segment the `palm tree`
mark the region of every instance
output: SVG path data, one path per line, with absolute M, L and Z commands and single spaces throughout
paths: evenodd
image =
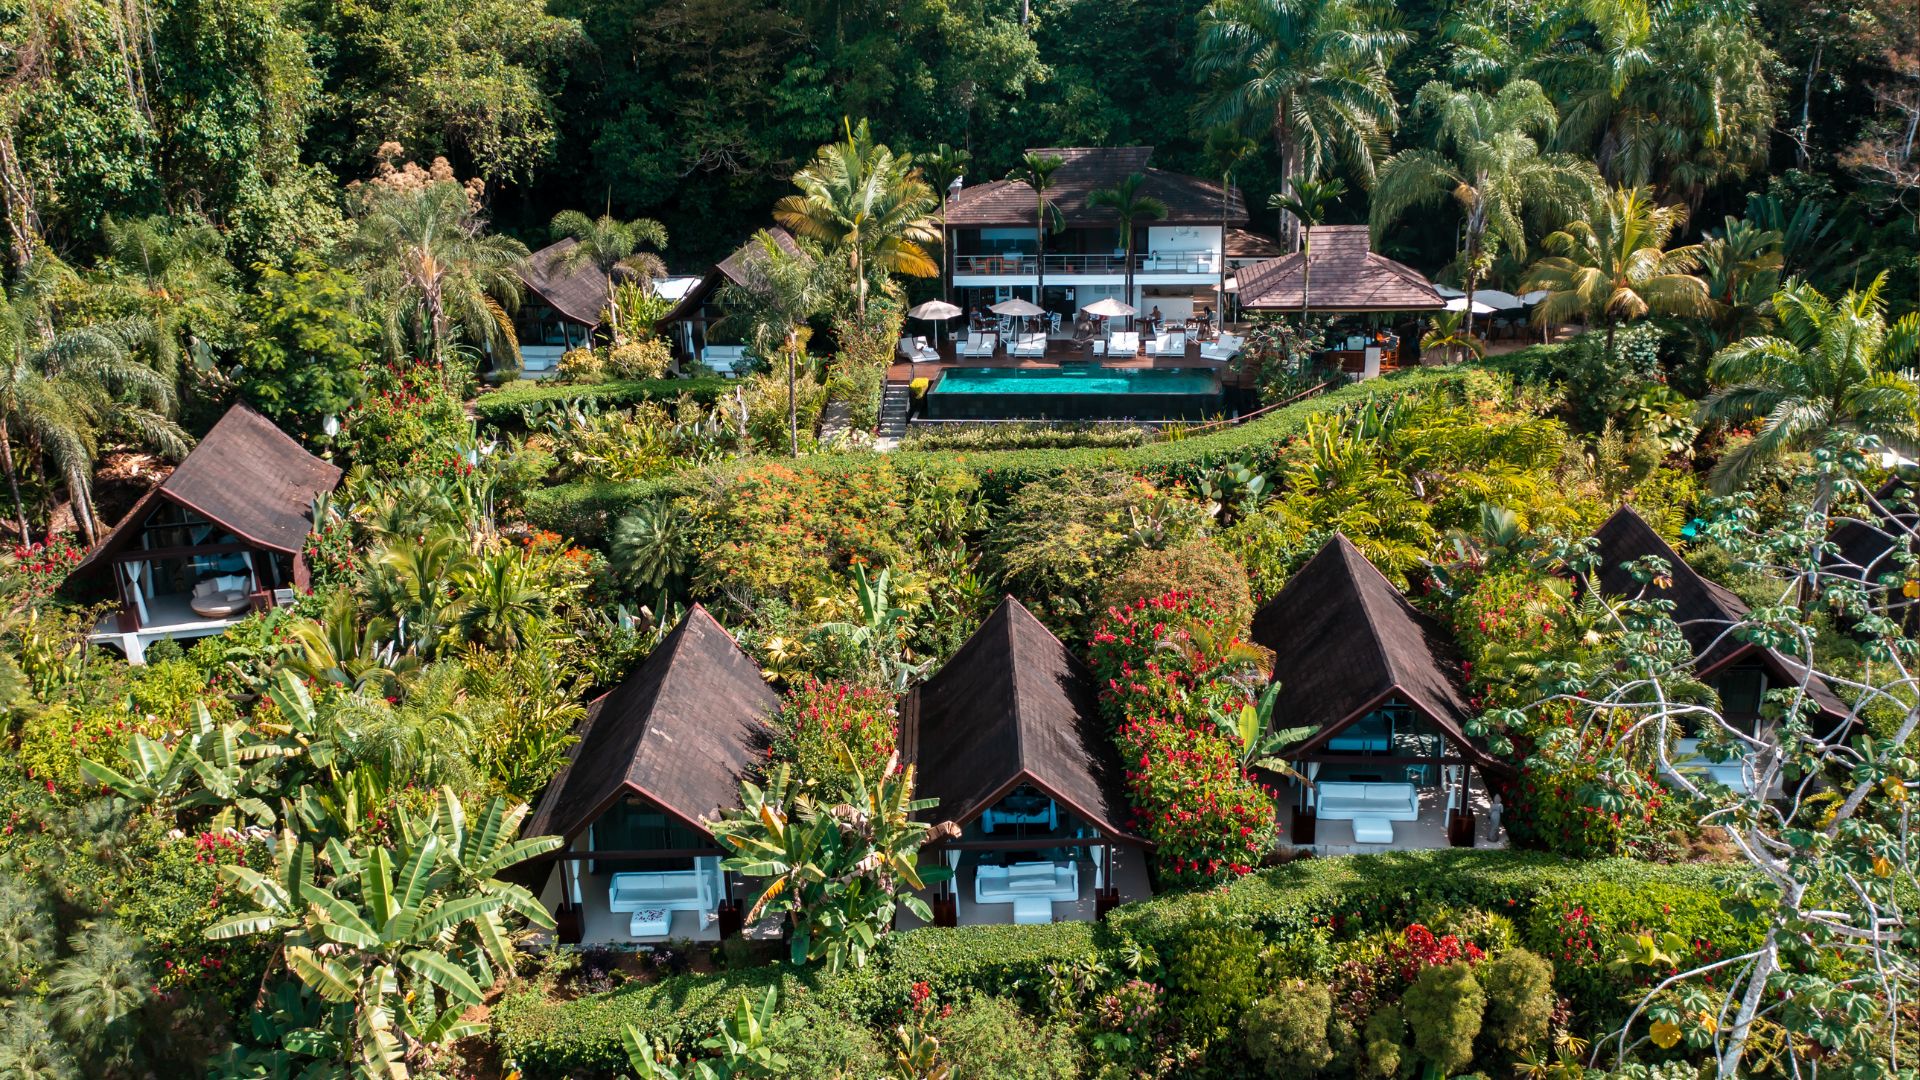
M 1478 339 L 1471 334 L 1465 323 L 1466 313 L 1449 311 L 1436 313 L 1431 317 L 1431 325 L 1420 341 L 1421 350 L 1445 349 L 1450 361 L 1457 359 L 1462 351 L 1478 358 L 1483 354 L 1483 347 Z
M 797 367 L 809 334 L 807 320 L 821 311 L 829 300 L 829 286 L 818 261 L 806 254 L 793 255 L 764 230 L 756 234 L 743 263 L 743 282 L 727 285 L 719 295 L 719 304 L 729 312 L 722 323 L 741 322 L 744 336 L 759 357 L 785 356 L 787 364 L 791 456 L 798 457 L 797 418 Z
M 1220 254 L 1216 298 L 1216 307 L 1219 328 L 1224 332 L 1226 321 L 1226 288 L 1227 266 L 1225 242 L 1229 226 L 1229 217 L 1233 175 L 1244 161 L 1258 150 L 1258 144 L 1229 127 L 1217 126 L 1209 132 L 1204 151 L 1206 157 L 1221 179 L 1220 224 L 1222 247 Z
M 924 170 L 936 189 L 940 204 L 941 242 L 943 249 L 941 273 L 941 298 L 947 297 L 951 290 L 951 264 L 950 239 L 945 230 L 950 189 L 955 182 L 962 179 L 972 159 L 970 151 L 955 148 L 946 143 L 940 143 L 924 158 Z
M 103 437 L 109 433 L 124 435 L 161 454 L 178 458 L 186 453 L 191 441 L 171 418 L 175 403 L 173 382 L 138 360 L 137 350 L 152 340 L 153 323 L 139 318 L 126 318 L 61 327 L 55 324 L 47 298 L 62 268 L 48 254 L 31 263 L 11 293 L 0 293 L 0 469 L 6 473 L 20 535 L 24 543 L 29 531 L 14 447 L 16 435 L 37 450 L 66 481 L 75 519 L 84 539 L 91 544 L 101 531 L 91 505 L 91 472 Z
M 856 128 L 847 123 L 845 141 L 820 147 L 813 160 L 792 178 L 802 194 L 783 197 L 774 206 L 774 219 L 797 235 L 816 241 L 847 257 L 855 293 L 855 314 L 864 322 L 871 277 L 901 273 L 918 277 L 937 277 L 940 268 L 922 245 L 941 242 L 939 225 L 931 215 L 939 202 L 914 165 L 911 155 L 899 155 L 873 140 L 866 120 Z
M 1695 330 L 1708 352 L 1714 352 L 1756 332 L 1764 325 L 1762 310 L 1778 289 L 1784 264 L 1784 239 L 1781 233 L 1729 215 L 1720 234 L 1707 237 L 1700 244 L 1700 270 L 1710 299 L 1707 307 Z
M 151 345 L 156 367 L 170 379 L 177 379 L 183 351 L 204 365 L 210 359 L 206 335 L 229 329 L 238 316 L 237 303 L 230 282 L 234 271 L 226 257 L 226 240 L 219 230 L 203 222 L 155 215 L 136 219 L 106 218 L 101 225 L 108 252 L 98 275 L 103 297 L 109 307 L 133 311 L 154 324 Z
M 1146 178 L 1144 173 L 1134 171 L 1113 187 L 1091 191 L 1086 200 L 1086 207 L 1111 209 L 1117 215 L 1126 262 L 1123 272 L 1126 304 L 1138 306 L 1134 294 L 1134 251 L 1136 222 L 1140 220 L 1158 220 L 1166 216 L 1168 209 L 1163 200 L 1140 192 Z
M 1045 236 L 1049 233 L 1060 231 L 1064 226 L 1064 217 L 1058 207 L 1048 197 L 1047 193 L 1053 186 L 1055 173 L 1064 163 L 1064 159 L 1058 155 L 1029 152 L 1024 154 L 1019 165 L 1008 174 L 1007 179 L 1026 183 L 1035 195 L 1036 230 L 1035 235 L 1036 280 L 1035 304 L 1043 304 L 1044 280 Z
M 1209 87 L 1199 109 L 1202 120 L 1245 128 L 1251 124 L 1271 129 L 1279 156 L 1282 183 L 1317 178 L 1336 157 L 1367 186 L 1372 181 L 1376 155 L 1385 151 L 1386 135 L 1398 119 L 1394 93 L 1386 68 L 1391 57 L 1411 40 L 1408 34 L 1389 24 L 1377 9 L 1354 0 L 1214 0 L 1200 14 L 1194 69 Z M 1278 222 L 1282 246 L 1291 248 L 1294 232 L 1284 211 Z
M 606 214 L 594 220 L 578 210 L 565 210 L 555 215 L 550 226 L 556 238 L 572 238 L 577 243 L 560 257 L 560 264 L 568 269 L 591 263 L 607 278 L 609 324 L 616 344 L 624 338 L 616 279 L 623 272 L 639 278 L 650 290 L 652 282 L 666 275 L 665 263 L 657 254 L 642 249 L 642 244 L 664 249 L 668 242 L 667 228 L 657 220 L 644 218 L 622 221 Z
M 1889 325 L 1882 293 L 1887 278 L 1883 272 L 1864 290 L 1850 290 L 1836 302 L 1806 283 L 1792 282 L 1773 295 L 1772 307 L 1779 330 L 1773 334 L 1748 337 L 1719 352 L 1710 363 L 1708 377 L 1715 390 L 1700 405 L 1701 420 L 1740 423 L 1760 419 L 1759 434 L 1721 459 L 1710 476 L 1714 490 L 1724 493 L 1744 484 L 1760 464 L 1789 452 L 1815 449 L 1839 432 L 1872 437 L 1908 457 L 1920 458 L 1920 430 L 1916 429 L 1916 409 L 1920 407 L 1920 385 L 1910 369 L 1920 354 L 1920 313 L 1910 313 Z
M 1688 317 L 1705 310 L 1708 300 L 1705 284 L 1691 273 L 1699 264 L 1699 247 L 1691 245 L 1670 249 L 1665 246 L 1687 219 L 1684 206 L 1656 206 L 1644 188 L 1619 188 L 1593 205 L 1590 221 L 1577 220 L 1541 241 L 1551 255 L 1535 262 L 1523 287 L 1549 293 L 1535 309 L 1535 320 L 1551 324 L 1579 317 L 1604 325 L 1607 356 L 1613 358 L 1618 325 L 1653 313 Z
M 351 266 L 363 275 L 369 295 L 378 308 L 386 347 L 392 356 L 402 353 L 409 335 L 436 361 L 444 361 L 455 339 L 463 336 L 503 356 L 519 356 L 510 314 L 521 298 L 520 265 L 529 253 L 524 245 L 510 237 L 485 232 L 462 185 L 444 180 L 411 190 L 380 189 L 370 185 L 366 208 L 350 247 Z
M 1651 4 L 1648 0 L 1585 0 L 1567 9 L 1558 27 L 1562 40 L 1581 44 L 1550 50 L 1530 68 L 1554 91 L 1560 105 L 1559 147 L 1592 156 L 1609 182 L 1640 185 L 1658 182 L 1696 201 L 1711 183 L 1763 161 L 1775 109 L 1767 72 L 1770 53 L 1756 40 L 1750 16 L 1737 5 L 1706 3 Z M 1592 32 L 1578 34 L 1579 22 L 1587 24 Z
M 1294 180 L 1292 195 L 1277 193 L 1270 198 L 1269 208 L 1279 210 L 1301 223 L 1303 301 L 1301 311 L 1303 330 L 1310 303 L 1311 227 L 1323 224 L 1328 210 L 1347 190 L 1344 182 L 1336 178 L 1322 181 L 1307 179 Z
M 1527 257 L 1525 220 L 1545 214 L 1564 220 L 1590 204 L 1599 191 L 1599 177 L 1592 165 L 1569 155 L 1541 152 L 1537 139 L 1552 138 L 1558 115 L 1539 84 L 1519 79 L 1491 95 L 1430 81 L 1415 96 L 1415 115 L 1431 116 L 1438 122 L 1433 148 L 1401 151 L 1382 165 L 1372 209 L 1372 229 L 1376 239 L 1409 208 L 1454 199 L 1464 215 L 1462 260 L 1468 296 L 1465 334 L 1473 334 L 1472 295 L 1489 260 L 1486 241 L 1490 237 L 1521 261 Z

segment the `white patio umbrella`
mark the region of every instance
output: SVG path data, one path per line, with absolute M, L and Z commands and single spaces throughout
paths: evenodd
M 1451 312 L 1462 312 L 1467 310 L 1468 301 L 1463 293 L 1447 301 L 1444 309 Z M 1495 308 L 1477 299 L 1472 302 L 1472 310 L 1475 315 L 1487 315 L 1496 312 Z
M 1104 317 L 1122 317 L 1135 314 L 1138 309 L 1109 296 L 1089 305 L 1085 309 L 1088 313 Z
M 1537 304 L 1546 298 L 1549 294 L 1548 290 L 1541 289 L 1537 289 L 1521 295 L 1519 298 L 1524 304 L 1529 305 Z
M 1515 310 L 1526 306 L 1526 302 L 1516 295 L 1500 290 L 1478 289 L 1471 296 L 1476 303 L 1485 303 L 1500 311 Z
M 1024 299 L 1017 297 L 994 305 L 989 309 L 996 313 L 1012 317 L 1027 318 L 1045 313 L 1044 309 L 1037 305 Z
M 963 313 L 961 308 L 943 300 L 936 299 L 925 302 L 909 310 L 908 317 L 936 323 L 936 346 L 939 342 L 941 325 L 945 321 Z

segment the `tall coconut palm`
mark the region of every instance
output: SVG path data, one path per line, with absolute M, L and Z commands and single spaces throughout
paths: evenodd
M 790 454 L 799 456 L 797 429 L 797 372 L 809 333 L 806 321 L 826 308 L 831 287 L 817 260 L 805 253 L 793 255 L 764 230 L 756 234 L 742 265 L 743 281 L 723 287 L 717 302 L 728 313 L 721 323 L 728 326 L 737 323 L 758 357 L 786 357 L 789 406 Z
M 150 347 L 156 367 L 169 378 L 177 378 L 183 354 L 203 365 L 210 362 L 210 347 L 238 321 L 238 302 L 231 284 L 234 271 L 226 256 L 226 240 L 216 228 L 203 222 L 155 215 L 136 219 L 105 218 L 102 228 L 107 250 L 96 277 L 105 306 L 151 321 L 154 330 Z
M 1431 117 L 1436 123 L 1432 147 L 1402 150 L 1381 167 L 1372 209 L 1372 230 L 1376 239 L 1408 209 L 1453 198 L 1463 214 L 1463 248 L 1461 259 L 1469 301 L 1488 262 L 1487 240 L 1491 238 L 1518 259 L 1527 258 L 1527 218 L 1550 216 L 1560 223 L 1592 203 L 1600 188 L 1598 172 L 1588 163 L 1570 155 L 1542 152 L 1539 141 L 1552 138 L 1558 115 L 1539 84 L 1519 79 L 1491 95 L 1430 81 L 1415 96 L 1415 117 Z M 1469 302 L 1464 333 L 1473 333 L 1473 312 Z
M 609 328 L 617 342 L 625 338 L 616 280 L 623 274 L 631 275 L 651 287 L 653 282 L 666 275 L 665 262 L 654 252 L 643 250 L 643 244 L 662 249 L 668 244 L 667 228 L 657 220 L 646 218 L 623 221 L 606 214 L 593 219 L 578 210 L 565 210 L 555 215 L 550 225 L 555 238 L 572 238 L 576 244 L 560 256 L 559 263 L 566 268 L 593 265 L 607 279 Z
M 1054 175 L 1064 163 L 1064 159 L 1058 155 L 1029 152 L 1024 154 L 1019 165 L 1008 174 L 1007 179 L 1022 182 L 1028 185 L 1035 197 L 1035 249 L 1036 269 L 1035 304 L 1043 304 L 1044 285 L 1045 237 L 1064 228 L 1064 217 L 1058 206 L 1049 198 L 1048 193 L 1054 185 Z
M 170 417 L 175 404 L 172 381 L 139 360 L 137 350 L 152 340 L 152 323 L 135 318 L 57 326 L 44 302 L 43 279 L 62 268 L 45 252 L 24 273 L 12 292 L 0 294 L 0 470 L 6 473 L 18 531 L 24 541 L 30 532 L 19 480 L 22 463 L 15 451 L 17 439 L 31 444 L 67 485 L 77 526 L 90 544 L 102 531 L 90 505 L 93 464 L 103 439 L 110 434 L 129 438 L 157 452 L 175 457 L 184 455 L 191 441 Z
M 1385 151 L 1387 135 L 1397 121 L 1397 109 L 1386 65 L 1411 39 L 1376 8 L 1353 0 L 1214 0 L 1200 14 L 1194 69 L 1209 87 L 1198 109 L 1202 120 L 1273 132 L 1283 183 L 1316 178 L 1337 158 L 1366 186 L 1372 182 L 1376 156 Z M 1278 223 L 1282 247 L 1293 247 L 1294 224 L 1283 210 Z
M 1324 180 L 1296 180 L 1291 194 L 1278 193 L 1270 198 L 1269 208 L 1282 210 L 1301 224 L 1302 276 L 1303 296 L 1301 312 L 1303 330 L 1310 303 L 1311 228 L 1324 223 L 1328 210 L 1347 191 L 1344 182 L 1336 178 Z
M 792 178 L 801 193 L 780 199 L 774 206 L 774 219 L 797 235 L 816 241 L 847 258 L 853 286 L 856 315 L 864 322 L 871 280 L 896 273 L 919 277 L 937 277 L 940 268 L 923 246 L 940 242 L 939 224 L 932 215 L 939 201 L 913 164 L 912 155 L 896 155 L 886 145 L 875 142 L 865 119 L 857 127 L 847 123 L 845 140 L 820 147 L 813 160 Z
M 1168 209 L 1163 200 L 1141 193 L 1146 180 L 1145 173 L 1133 172 L 1112 187 L 1091 191 L 1086 200 L 1087 207 L 1111 209 L 1117 215 L 1125 261 L 1123 273 L 1126 303 L 1138 307 L 1134 294 L 1135 226 L 1141 220 L 1159 220 L 1166 216 Z
M 444 180 L 407 190 L 371 190 L 350 249 L 350 263 L 362 276 L 379 316 L 388 354 L 401 356 L 409 339 L 436 361 L 443 361 L 457 341 L 464 338 L 499 355 L 518 358 L 511 316 L 523 293 L 518 270 L 529 251 L 517 239 L 485 231 L 463 186 Z
M 1837 432 L 1873 436 L 1904 455 L 1920 459 L 1920 430 L 1916 430 L 1916 409 L 1920 409 L 1920 385 L 1910 369 L 1920 355 L 1920 314 L 1910 313 L 1889 325 L 1883 295 L 1886 278 L 1882 273 L 1865 290 L 1851 290 L 1835 301 L 1808 284 L 1793 281 L 1776 293 L 1771 301 L 1778 332 L 1744 338 L 1718 353 L 1709 365 L 1708 378 L 1715 389 L 1699 408 L 1702 420 L 1741 423 L 1759 419 L 1759 434 L 1722 458 L 1710 476 L 1715 490 L 1724 493 L 1742 485 L 1760 464 L 1789 452 L 1815 449 Z
M 923 159 L 924 171 L 935 188 L 939 201 L 939 211 L 942 234 L 941 298 L 949 296 L 951 289 L 951 264 L 950 237 L 945 231 L 950 190 L 955 182 L 961 180 L 972 160 L 972 155 L 969 150 L 955 148 L 945 143 L 940 143 Z
M 1548 294 L 1535 309 L 1535 320 L 1550 324 L 1579 317 L 1604 326 L 1607 356 L 1613 357 L 1618 326 L 1656 313 L 1690 318 L 1705 310 L 1708 302 L 1705 283 L 1691 272 L 1699 265 L 1700 250 L 1695 244 L 1669 249 L 1666 245 L 1687 219 L 1684 206 L 1657 206 L 1644 188 L 1619 188 L 1593 205 L 1589 220 L 1577 220 L 1542 240 L 1542 246 L 1552 254 L 1535 263 L 1523 288 L 1545 290 Z

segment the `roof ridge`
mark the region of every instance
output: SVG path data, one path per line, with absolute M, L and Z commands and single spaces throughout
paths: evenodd
M 1018 613 L 1032 614 L 1009 592 L 1002 600 L 999 610 L 1005 613 L 1005 629 L 1009 675 L 1008 682 L 1011 699 L 1010 707 L 1013 718 L 1014 758 L 1021 772 L 1027 771 L 1025 727 L 1026 718 L 1021 708 L 1022 690 L 1022 666 L 1020 662 L 1015 624 Z
M 1348 573 L 1351 584 L 1365 616 L 1364 621 L 1369 636 L 1387 674 L 1389 684 L 1395 687 L 1402 687 L 1403 679 L 1393 654 L 1380 634 L 1379 621 L 1369 595 L 1353 565 L 1355 559 L 1391 590 L 1392 585 L 1343 533 L 1336 531 L 1334 543 L 1338 544 L 1341 562 Z

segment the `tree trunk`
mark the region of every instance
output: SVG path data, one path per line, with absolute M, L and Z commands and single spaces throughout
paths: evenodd
M 796 356 L 797 342 L 797 335 L 789 330 L 787 342 L 789 415 L 790 437 L 790 456 L 798 458 L 797 419 L 797 360 Z
M 1044 249 L 1045 225 L 1045 193 L 1037 191 L 1038 200 L 1036 222 L 1036 287 L 1034 301 L 1035 306 L 1042 306 L 1042 299 L 1044 295 Z
M 80 530 L 87 546 L 91 547 L 97 540 L 97 534 L 91 511 L 90 501 L 87 486 L 78 472 L 70 468 L 67 480 L 69 488 L 69 500 L 76 525 Z
M 1304 333 L 1310 302 L 1310 267 L 1311 251 L 1310 228 L 1302 230 L 1303 244 L 1302 248 L 1303 256 L 1302 266 L 1303 298 L 1301 313 L 1301 326 Z
M 1606 321 L 1605 344 L 1606 355 L 1610 365 L 1615 359 L 1615 344 L 1616 324 L 1614 318 L 1609 314 Z
M 1297 159 L 1290 125 L 1283 122 L 1276 125 L 1276 136 L 1280 159 L 1280 191 L 1283 196 L 1292 184 L 1294 171 L 1297 167 Z M 1278 212 L 1277 239 L 1283 251 L 1298 250 L 1301 237 L 1297 227 L 1297 220 L 1284 208 Z
M 24 269 L 34 259 L 37 240 L 37 225 L 32 185 L 19 165 L 13 133 L 13 117 L 9 115 L 0 121 L 0 194 L 4 201 L 0 205 L 7 219 L 9 240 L 16 268 Z
M 16 523 L 22 545 L 28 543 L 30 538 L 30 530 L 26 517 L 23 498 L 20 489 L 8 427 L 4 422 L 0 422 L 0 468 L 5 470 L 16 513 Z
M 618 305 L 616 284 L 611 270 L 608 270 L 608 290 L 609 304 L 608 309 L 609 327 L 612 343 L 617 345 L 622 343 L 623 337 L 619 310 Z
M 1824 41 L 1816 41 L 1815 48 L 1809 62 L 1803 85 L 1803 97 L 1799 124 L 1794 134 L 1796 149 L 1796 166 L 1804 171 L 1808 166 L 1809 158 L 1808 142 L 1810 137 L 1810 104 L 1812 85 L 1817 76 L 1823 57 Z

